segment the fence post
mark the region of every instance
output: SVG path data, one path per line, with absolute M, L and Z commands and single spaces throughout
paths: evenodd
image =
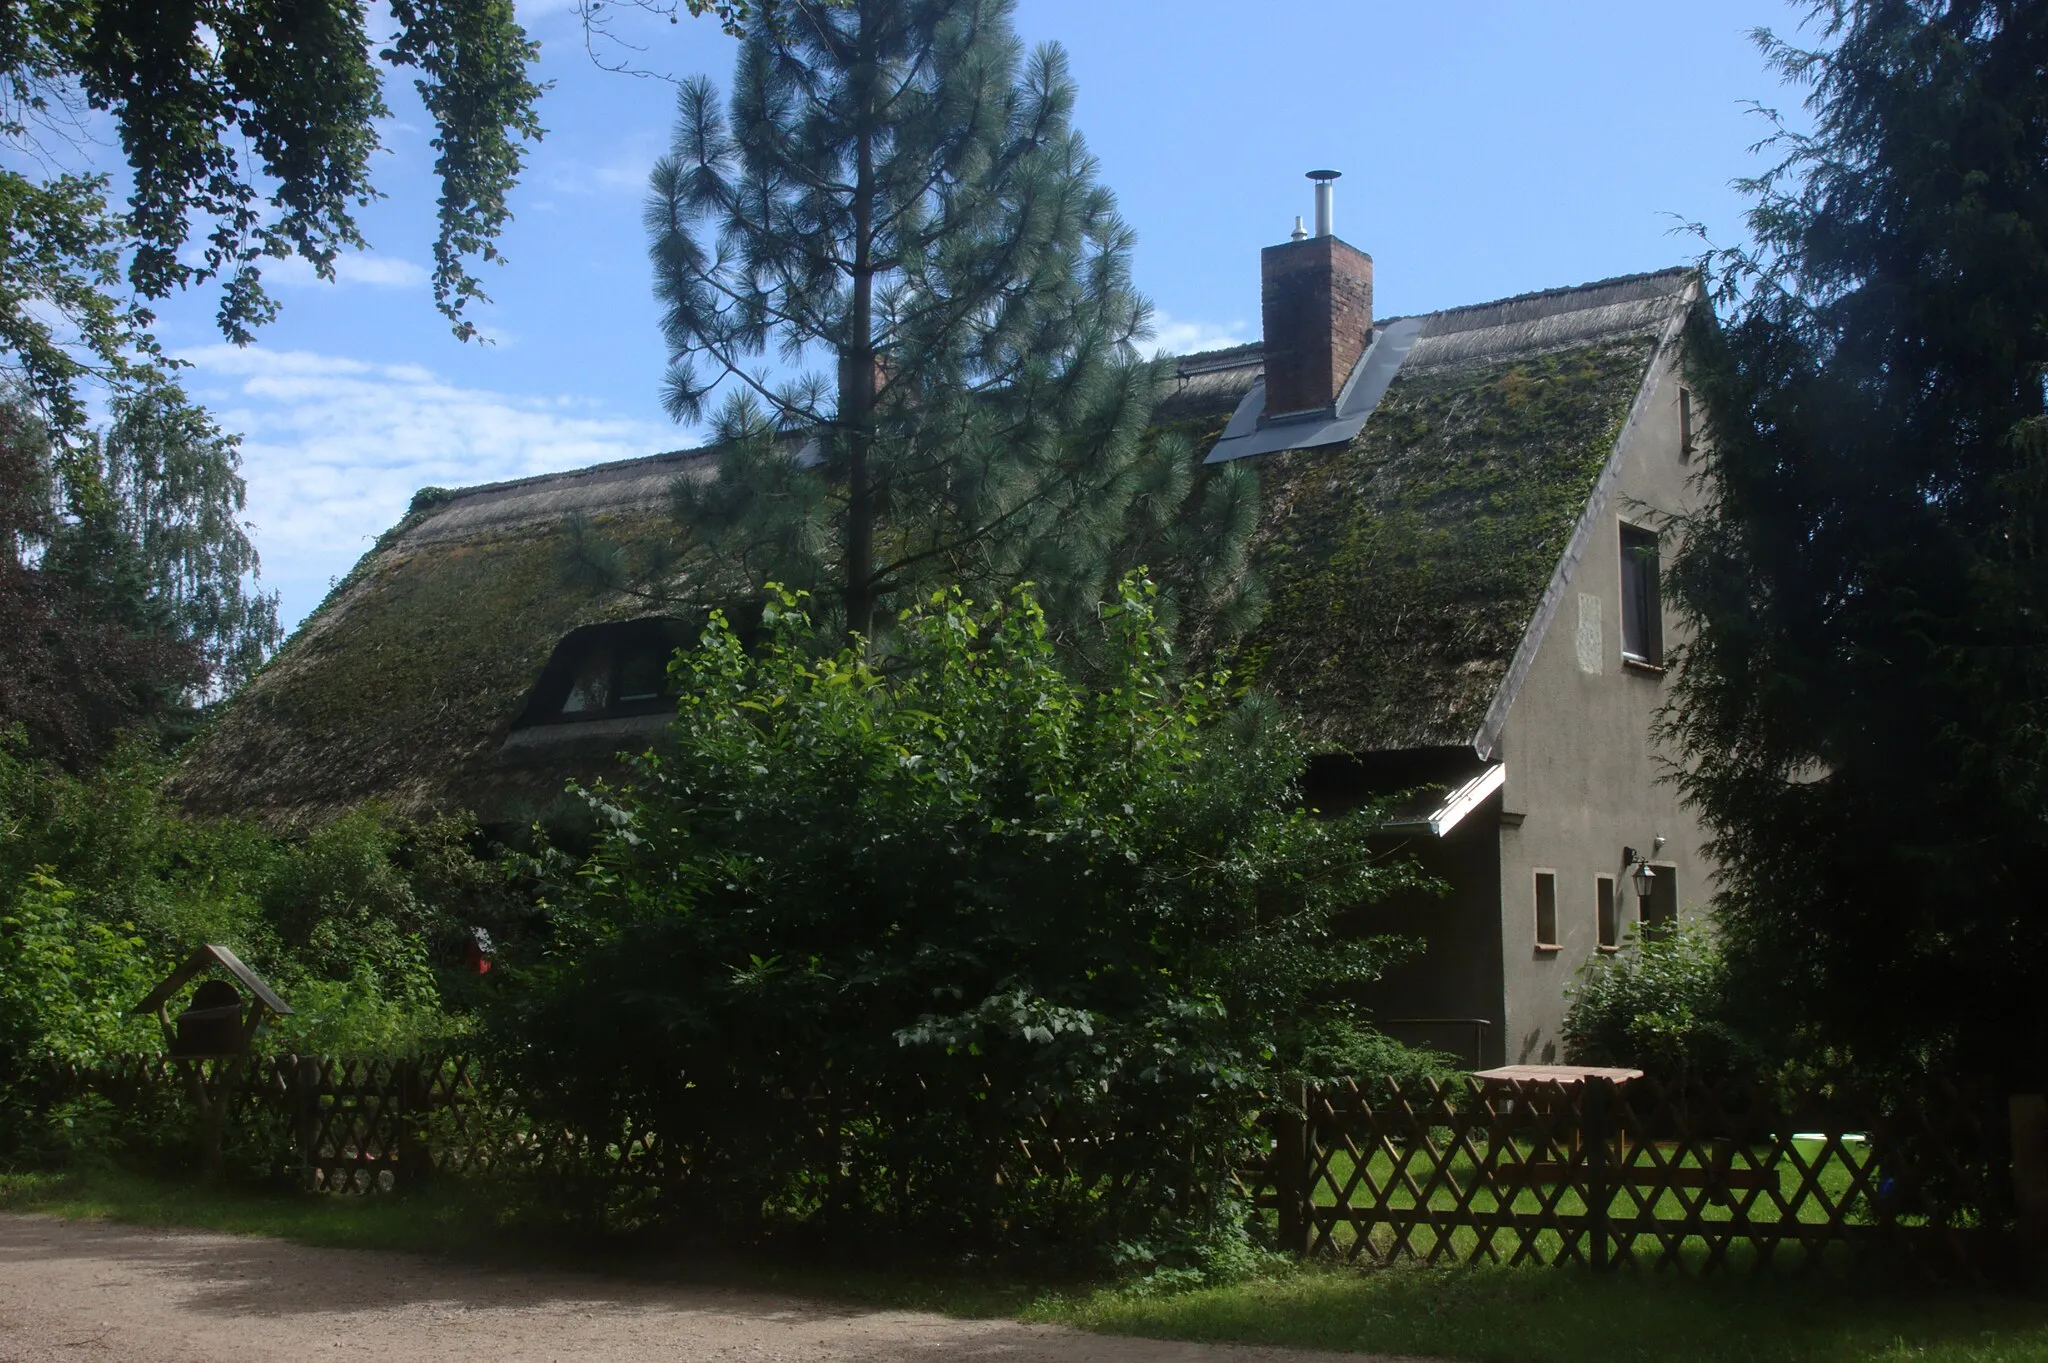
M 1310 1249 L 1312 1229 L 1308 1168 L 1309 1146 L 1309 1124 L 1307 1120 L 1308 1086 L 1304 1083 L 1288 1084 L 1274 1110 L 1275 1145 L 1273 1166 L 1281 1248 L 1298 1256 L 1306 1256 Z
M 430 1179 L 432 1174 L 431 1155 L 425 1129 L 430 1084 L 427 1063 L 417 1057 L 399 1061 L 393 1076 L 396 1110 L 394 1122 L 398 1154 L 393 1183 L 394 1189 L 416 1188 Z
M 1584 1082 L 1581 1104 L 1581 1143 L 1587 1163 L 1586 1184 L 1591 1266 L 1595 1272 L 1606 1272 L 1611 1267 L 1608 1225 L 1608 1213 L 1613 1193 L 1609 1160 L 1611 1082 L 1605 1078 L 1589 1076 Z
M 2007 1099 L 2012 1198 L 2020 1232 L 2022 1253 L 2037 1266 L 2048 1261 L 2048 1095 L 2037 1093 L 2011 1093 Z
M 293 1097 L 294 1133 L 300 1156 L 301 1173 L 310 1187 L 314 1184 L 319 1151 L 321 1094 L 323 1068 L 318 1058 L 310 1056 L 287 1057 L 289 1084 Z

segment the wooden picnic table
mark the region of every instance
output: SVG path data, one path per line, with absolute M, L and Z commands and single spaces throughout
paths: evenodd
M 1619 1085 L 1644 1077 L 1643 1070 L 1630 1068 L 1559 1065 L 1527 1065 L 1520 1064 L 1499 1067 L 1474 1073 L 1473 1077 L 1485 1081 L 1520 1082 L 1542 1082 L 1568 1085 L 1579 1084 L 1591 1078 L 1607 1079 Z
M 1630 1162 L 1628 1134 L 1619 1130 L 1610 1136 L 1612 1175 L 1625 1183 L 1671 1187 L 1707 1187 L 1722 1198 L 1734 1191 L 1769 1186 L 1776 1182 L 1776 1172 L 1765 1168 L 1735 1166 L 1733 1143 L 1724 1139 L 1710 1139 L 1699 1152 L 1703 1164 L 1694 1167 L 1642 1166 Z M 1473 1078 L 1490 1083 L 1553 1084 L 1566 1089 L 1596 1078 L 1611 1081 L 1617 1088 L 1644 1077 L 1644 1071 L 1635 1068 L 1556 1065 L 1508 1065 L 1474 1073 Z M 1574 1127 L 1568 1141 L 1569 1160 L 1535 1159 L 1499 1170 L 1504 1182 L 1527 1184 L 1555 1183 L 1573 1179 L 1582 1133 Z M 1541 1091 L 1516 1095 L 1537 1111 L 1545 1111 L 1551 1106 Z M 1676 1142 L 1649 1142 L 1675 1151 Z

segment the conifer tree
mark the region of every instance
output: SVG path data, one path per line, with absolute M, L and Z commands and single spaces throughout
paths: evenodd
M 1810 89 L 1815 131 L 1782 137 L 1783 163 L 1753 184 L 1755 250 L 1723 260 L 1728 322 L 1699 330 L 1689 363 L 1710 415 L 1709 501 L 1687 525 L 1672 585 L 1698 636 L 1685 655 L 1671 727 L 1691 762 L 1685 787 L 1718 837 L 1724 916 L 1752 989 L 1769 994 L 1780 1016 L 1875 1067 L 1948 1064 L 1968 1071 L 2042 1071 L 2040 1005 L 2048 985 L 2048 545 L 2048 82 L 2048 6 L 2011 0 L 1825 0 L 1813 7 L 1825 46 L 1807 51 L 1764 37 L 1777 66 Z
M 1157 376 L 1138 351 L 1150 313 L 1129 277 L 1133 239 L 1070 117 L 1077 92 L 1058 46 L 1026 52 L 1012 29 L 1009 0 L 799 0 L 747 25 L 728 107 L 703 78 L 682 87 L 674 146 L 653 171 L 647 218 L 668 347 L 667 408 L 678 420 L 698 420 L 722 391 L 712 428 L 724 449 L 717 478 L 680 483 L 673 556 L 638 568 L 710 603 L 746 597 L 771 580 L 815 592 L 844 628 L 870 637 L 887 612 L 945 582 L 988 601 L 1027 579 L 1070 638 L 1124 570 L 1141 560 L 1203 619 L 1233 623 L 1253 606 L 1242 562 L 1256 484 L 1234 467 L 1195 489 L 1197 465 L 1185 441 L 1147 438 Z

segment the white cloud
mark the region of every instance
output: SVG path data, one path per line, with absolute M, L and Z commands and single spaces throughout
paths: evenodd
M 316 604 L 330 579 L 346 572 L 377 536 L 401 517 L 413 493 L 422 486 L 465 486 L 572 468 L 674 448 L 680 433 L 666 425 L 608 415 L 593 401 L 560 395 L 515 395 L 454 385 L 424 366 L 372 362 L 305 351 L 278 351 L 217 345 L 187 352 L 186 386 L 225 427 L 243 434 L 243 468 L 265 583 L 281 591 L 286 619 L 295 621 Z
M 1227 348 L 1244 344 L 1251 340 L 1246 323 L 1241 319 L 1224 324 L 1177 319 L 1162 309 L 1154 311 L 1152 344 L 1155 354 L 1174 356 Z
M 541 187 L 556 196 L 574 199 L 598 197 L 639 197 L 647 191 L 649 174 L 658 153 L 643 159 L 617 158 L 605 163 L 588 164 L 576 163 L 550 168 L 538 178 Z M 536 201 L 534 207 L 553 210 L 561 207 L 552 198 Z
M 413 288 L 423 286 L 428 280 L 428 272 L 423 266 L 403 258 L 369 253 L 344 253 L 335 259 L 336 282 L 345 285 L 359 285 L 378 288 Z M 264 281 L 297 287 L 324 285 L 310 263 L 301 257 L 293 256 L 283 260 L 264 262 Z
M 637 200 L 647 192 L 650 173 L 656 161 L 669 150 L 667 139 L 651 131 L 641 130 L 623 135 L 608 144 L 602 157 L 584 156 L 589 147 L 566 144 L 551 148 L 539 159 L 530 181 L 546 192 L 568 197 L 623 197 Z

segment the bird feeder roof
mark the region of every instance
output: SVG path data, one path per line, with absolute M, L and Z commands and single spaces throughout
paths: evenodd
M 133 1010 L 137 1015 L 155 1012 L 194 977 L 215 966 L 225 969 L 254 996 L 260 1005 L 279 1017 L 291 1015 L 293 1010 L 272 987 L 249 967 L 228 946 L 208 944 L 200 947 L 188 959 L 161 982 Z

